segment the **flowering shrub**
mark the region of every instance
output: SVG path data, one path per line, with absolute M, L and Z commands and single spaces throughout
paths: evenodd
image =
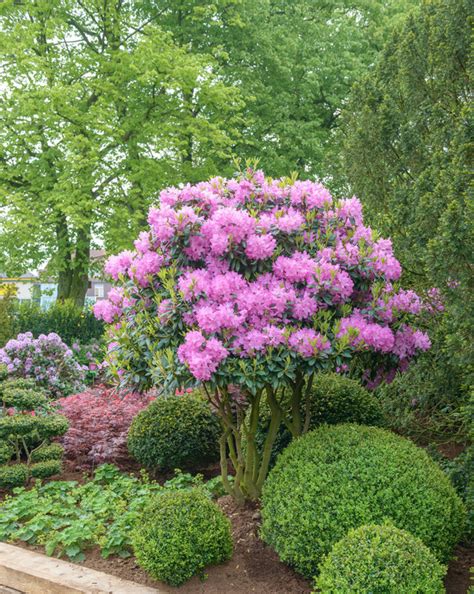
M 63 398 L 58 401 L 61 412 L 68 420 L 70 425 L 68 431 L 62 438 L 66 458 L 75 463 L 78 468 L 86 468 L 106 462 L 118 462 L 128 456 L 126 443 L 128 431 L 133 418 L 150 403 L 153 397 L 134 393 L 119 394 L 103 385 L 99 385 L 86 391 Z
M 269 180 L 261 172 L 248 170 L 247 175 L 231 180 L 215 178 L 205 183 L 164 190 L 160 196 L 160 207 L 149 210 L 149 230 L 141 233 L 133 251 L 126 251 L 107 260 L 106 272 L 120 284 L 95 306 L 95 315 L 111 325 L 110 364 L 124 382 L 143 389 L 159 381 L 168 390 L 203 382 L 209 398 L 219 412 L 224 430 L 221 447 L 224 478 L 227 451 L 236 472 L 233 491 L 236 497 L 257 497 L 266 474 L 272 443 L 282 419 L 294 436 L 300 434 L 305 424 L 298 412 L 315 372 L 357 366 L 372 385 L 406 368 L 412 357 L 431 346 L 428 336 L 412 324 L 424 307 L 417 294 L 397 287 L 402 268 L 393 254 L 390 240 L 383 239 L 363 223 L 361 204 L 355 197 L 334 202 L 328 190 L 319 183 L 289 179 Z M 241 433 L 254 433 L 259 405 L 264 397 L 272 410 L 272 421 L 261 460 L 250 438 L 245 461 L 241 454 Z M 278 401 L 284 387 L 292 389 L 292 418 L 285 414 Z M 251 406 L 249 423 L 242 421 L 241 406 Z
M 6 365 L 10 376 L 18 378 L 32 378 L 36 384 L 43 387 L 54 397 L 66 395 L 83 388 L 84 372 L 81 366 L 76 360 L 71 349 L 65 344 L 57 334 L 52 333 L 34 338 L 30 332 L 18 335 L 16 339 L 9 340 L 0 351 L 0 363 Z
M 71 344 L 71 349 L 73 352 L 75 358 L 82 367 L 85 374 L 85 380 L 86 385 L 91 385 L 97 382 L 99 382 L 107 368 L 107 362 L 103 361 L 104 351 L 104 343 L 98 340 L 94 340 L 87 343 L 83 343 L 76 341 Z

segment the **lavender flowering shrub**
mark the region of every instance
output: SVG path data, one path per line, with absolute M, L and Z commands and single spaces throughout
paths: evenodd
M 357 371 L 372 386 L 406 368 L 411 358 L 430 347 L 429 337 L 413 324 L 424 308 L 419 295 L 399 288 L 401 266 L 393 254 L 391 242 L 363 224 L 361 203 L 355 198 L 334 201 L 327 189 L 319 183 L 290 179 L 268 180 L 261 171 L 249 170 L 238 179 L 213 178 L 208 182 L 163 190 L 158 208 L 151 208 L 148 216 L 149 230 L 140 233 L 133 250 L 109 258 L 105 271 L 118 283 L 106 299 L 95 304 L 95 314 L 110 325 L 109 364 L 118 373 L 123 384 L 142 391 L 157 383 L 169 391 L 201 383 L 210 402 L 216 407 L 222 424 L 221 459 L 225 487 L 238 499 L 258 497 L 268 469 L 272 445 L 281 422 L 297 437 L 309 426 L 305 405 L 315 374 L 323 370 Z M 254 441 L 261 404 L 265 399 L 271 411 L 271 421 L 262 453 L 258 452 Z M 235 479 L 232 485 L 227 483 L 227 457 L 234 467 Z M 283 392 L 291 393 L 291 413 L 281 406 Z M 244 434 L 247 445 L 244 453 L 240 444 Z
M 0 363 L 6 365 L 9 376 L 16 378 L 32 378 L 38 386 L 44 387 L 52 397 L 58 397 L 81 391 L 84 386 L 84 369 L 77 361 L 72 351 L 61 339 L 57 334 L 51 333 L 34 338 L 31 332 L 26 332 L 9 341 L 0 351 Z

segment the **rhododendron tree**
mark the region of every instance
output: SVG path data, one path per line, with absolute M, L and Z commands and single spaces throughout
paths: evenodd
M 272 443 L 282 422 L 296 437 L 308 427 L 309 406 L 304 408 L 315 374 L 324 369 L 357 370 L 372 385 L 406 368 L 412 357 L 431 346 L 428 336 L 413 325 L 414 319 L 423 311 L 423 303 L 415 293 L 397 287 L 402 268 L 392 252 L 392 243 L 363 224 L 361 203 L 355 198 L 334 201 L 327 189 L 319 183 L 291 179 L 267 180 L 262 172 L 249 170 L 237 179 L 213 178 L 209 182 L 163 190 L 159 204 L 148 213 L 149 230 L 141 233 L 134 248 L 109 259 L 105 271 L 118 283 L 107 299 L 96 304 L 95 315 L 110 324 L 109 364 L 119 374 L 122 382 L 143 390 L 156 383 L 169 390 L 201 383 L 210 402 L 217 408 L 222 423 L 221 456 L 223 479 L 228 490 L 238 499 L 258 497 L 268 469 Z M 262 454 L 257 453 L 254 440 L 260 405 L 265 398 L 273 414 Z M 291 416 L 281 406 L 282 393 L 291 392 Z M 236 473 L 233 485 L 226 483 L 229 457 Z M 248 443 L 244 453 L 242 446 L 243 435 Z

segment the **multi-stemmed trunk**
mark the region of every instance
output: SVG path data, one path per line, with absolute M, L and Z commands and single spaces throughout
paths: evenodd
M 308 430 L 310 419 L 309 394 L 312 386 L 313 374 L 305 378 L 301 373 L 291 387 L 286 386 L 276 389 L 269 384 L 254 394 L 247 394 L 244 403 L 234 399 L 228 389 L 216 389 L 212 393 L 206 388 L 208 399 L 216 409 L 220 419 L 222 430 L 220 445 L 221 474 L 225 490 L 241 504 L 247 500 L 258 500 L 270 465 L 273 446 L 281 425 L 284 424 L 294 438 Z M 270 420 L 265 438 L 261 449 L 255 441 L 260 420 L 261 405 L 265 399 L 270 411 Z M 229 480 L 229 461 L 233 470 L 233 479 Z

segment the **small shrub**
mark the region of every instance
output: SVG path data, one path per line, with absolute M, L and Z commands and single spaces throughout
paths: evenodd
M 441 565 L 427 547 L 417 538 L 405 531 L 388 525 L 384 526 L 368 525 L 349 531 L 348 535 L 336 543 L 321 565 L 321 571 L 316 583 L 322 594 L 347 594 L 377 592 L 388 594 L 442 594 L 445 590 L 443 584 L 443 578 L 446 572 L 446 567 Z
M 53 443 L 46 445 L 44 445 L 35 450 L 31 454 L 31 461 L 36 463 L 37 462 L 42 462 L 54 460 L 61 460 L 63 456 L 64 450 L 62 446 L 58 443 Z
M 29 469 L 27 465 L 23 464 L 17 464 L 11 465 L 0 466 L 0 488 L 8 489 L 18 487 L 24 485 L 28 479 L 29 475 Z
M 196 574 L 200 573 L 205 567 L 226 561 L 232 555 L 232 544 L 230 523 L 216 504 L 212 502 L 199 490 L 170 492 L 154 497 L 138 519 L 132 533 L 132 542 L 138 564 L 154 578 L 175 586 L 179 586 Z
M 84 371 L 74 357 L 72 350 L 65 344 L 57 334 L 52 333 L 34 338 L 31 332 L 19 334 L 16 339 L 10 340 L 0 351 L 0 362 L 6 365 L 10 377 L 33 379 L 38 386 L 43 387 L 54 397 L 66 395 L 82 389 L 84 378 Z
M 217 460 L 219 456 L 218 440 L 220 433 L 220 427 L 217 419 L 206 402 L 194 395 L 184 395 L 157 399 L 135 417 L 131 425 L 128 437 L 128 448 L 130 453 L 138 462 L 151 469 L 170 469 L 201 465 Z
M 50 440 L 65 433 L 68 427 L 67 419 L 54 411 L 43 393 L 16 387 L 16 382 L 5 382 L 0 383 L 0 404 L 2 408 L 0 414 L 0 442 L 10 448 L 11 454 L 3 463 L 9 462 L 12 454 L 16 454 L 16 465 L 0 466 L 3 478 L 3 486 L 17 486 L 24 483 L 30 475 L 39 478 L 44 478 L 60 471 L 61 465 L 60 461 L 61 447 L 56 444 L 50 445 Z M 44 456 L 48 452 L 57 459 L 47 460 Z M 17 467 L 21 468 L 18 472 L 11 470 Z M 26 464 L 19 464 L 24 459 Z
M 62 414 L 69 420 L 69 429 L 61 440 L 65 450 L 65 456 L 79 468 L 93 467 L 106 462 L 117 462 L 128 457 L 127 444 L 127 435 L 133 418 L 150 403 L 153 397 L 134 393 L 121 394 L 100 384 L 81 393 L 69 396 L 58 401 Z
M 38 392 L 42 392 L 33 379 L 18 378 L 14 379 L 8 377 L 8 371 L 6 376 L 0 384 L 0 392 L 2 395 L 5 390 L 19 389 L 26 390 L 35 390 Z
M 313 429 L 322 424 L 355 423 L 367 425 L 380 425 L 382 421 L 382 411 L 377 398 L 357 381 L 336 373 L 321 373 L 315 377 L 310 395 L 310 418 L 309 429 Z M 255 438 L 258 449 L 262 449 L 268 430 L 271 416 L 269 406 L 265 403 L 262 408 Z M 277 457 L 291 441 L 292 437 L 286 426 L 282 424 L 279 429 L 278 434 L 272 449 L 272 467 Z M 303 405 L 300 412 L 304 420 L 305 414 Z M 288 406 L 287 413 L 291 415 L 291 408 Z
M 35 463 L 30 466 L 30 473 L 32 477 L 42 479 L 47 478 L 56 474 L 60 474 L 62 469 L 61 461 L 56 459 L 51 460 L 47 460 Z
M 382 524 L 386 520 L 420 538 L 442 562 L 447 560 L 463 532 L 466 516 L 465 508 L 446 476 L 424 451 L 406 439 L 381 429 L 354 425 L 337 425 L 321 427 L 294 441 L 279 457 L 264 486 L 262 502 L 262 536 L 276 551 L 282 560 L 294 566 L 299 572 L 308 577 L 316 575 L 321 558 L 351 529 L 366 524 Z

